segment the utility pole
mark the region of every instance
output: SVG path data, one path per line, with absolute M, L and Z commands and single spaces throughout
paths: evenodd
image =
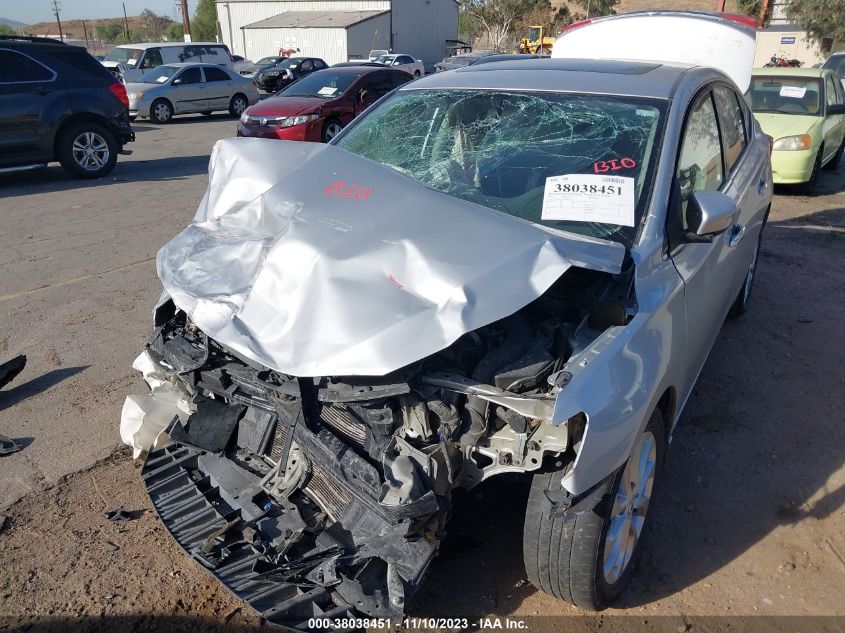
M 181 0 L 181 11 L 183 20 L 184 36 L 184 42 L 192 42 L 191 34 L 191 30 L 189 13 L 187 0 Z
M 56 17 L 58 28 L 60 40 L 64 41 L 61 21 L 60 18 L 60 8 L 58 0 L 53 0 L 53 12 Z
M 89 46 L 89 40 L 88 36 L 87 27 L 85 20 L 82 20 L 82 22 L 84 34 L 86 45 L 86 50 Z
M 122 6 L 123 6 L 124 18 L 124 37 L 125 43 L 129 43 L 130 33 L 127 14 L 125 5 L 125 1 Z
M 759 18 L 759 28 L 763 28 L 765 25 L 765 21 L 769 7 L 769 0 L 763 0 L 762 6 Z

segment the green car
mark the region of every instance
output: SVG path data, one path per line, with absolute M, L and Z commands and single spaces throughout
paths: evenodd
M 834 170 L 838 166 L 845 144 L 845 93 L 839 76 L 831 70 L 814 68 L 769 68 L 755 70 L 746 96 L 753 112 L 764 132 L 774 138 L 771 157 L 774 184 L 801 184 L 805 192 L 811 192 L 816 184 L 819 170 L 823 167 Z

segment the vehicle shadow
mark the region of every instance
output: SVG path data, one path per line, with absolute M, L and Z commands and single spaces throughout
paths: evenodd
M 781 549 L 758 552 L 736 574 L 737 584 L 758 573 L 765 578 L 812 572 L 827 560 L 839 566 L 834 543 L 813 558 L 804 555 L 808 530 L 823 530 L 805 519 L 823 519 L 840 512 L 845 504 L 845 486 L 829 485 L 831 476 L 842 468 L 845 445 L 845 425 L 840 424 L 845 398 L 841 380 L 842 336 L 836 346 L 830 334 L 840 323 L 828 317 L 845 313 L 845 269 L 833 270 L 833 263 L 845 261 L 845 209 L 839 208 L 768 223 L 751 304 L 745 316 L 725 323 L 674 434 L 665 467 L 662 487 L 656 492 L 652 506 L 653 518 L 631 587 L 609 612 L 645 605 L 676 594 L 734 562 L 778 527 L 801 523 L 801 529 L 782 539 Z M 529 478 L 492 479 L 470 493 L 455 494 L 453 515 L 441 555 L 432 565 L 423 587 L 409 606 L 410 615 L 481 613 L 512 614 L 536 589 L 526 582 L 520 545 Z M 579 612 L 563 602 L 553 602 L 554 608 L 543 613 L 565 615 Z M 827 536 L 812 536 L 823 542 Z
M 166 180 L 179 180 L 207 172 L 209 155 L 203 155 L 170 157 L 151 160 L 134 160 L 127 158 L 118 161 L 113 172 L 106 177 L 89 180 L 76 179 L 68 174 L 58 165 L 51 165 L 43 169 L 14 173 L 0 174 L 0 194 L 4 199 L 35 194 L 94 188 L 129 182 L 160 182 Z
M 36 395 L 77 374 L 89 368 L 90 365 L 66 367 L 52 370 L 27 382 L 0 391 L 0 410 L 13 406 L 26 399 Z

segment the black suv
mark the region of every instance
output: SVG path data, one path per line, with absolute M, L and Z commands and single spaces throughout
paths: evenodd
M 128 116 L 128 98 L 124 85 L 84 49 L 48 39 L 0 35 L 0 173 L 42 167 L 52 161 L 59 161 L 65 170 L 81 178 L 96 178 L 108 174 L 114 167 L 118 153 L 130 153 L 123 150 L 124 145 L 135 140 Z

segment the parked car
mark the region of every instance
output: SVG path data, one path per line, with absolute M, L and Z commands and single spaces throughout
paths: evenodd
M 833 53 L 824 63 L 821 67 L 827 70 L 830 70 L 838 74 L 843 87 L 845 87 L 845 51 L 838 51 L 840 52 Z
M 158 515 L 177 541 L 195 560 L 274 623 L 298 629 L 355 615 L 400 619 L 443 540 L 455 492 L 507 472 L 532 476 L 522 543 L 527 578 L 542 590 L 587 609 L 601 609 L 620 595 L 633 575 L 671 435 L 725 317 L 746 311 L 757 267 L 760 240 L 772 198 L 769 141 L 741 98 L 750 80 L 755 31 L 709 15 L 656 13 L 600 19 L 558 39 L 552 55 L 570 58 L 516 61 L 428 76 L 402 86 L 354 121 L 327 146 L 224 138 L 212 153 L 209 188 L 191 225 L 160 249 L 156 266 L 165 291 L 154 312 L 154 334 L 135 364 L 151 385 L 151 395 L 127 398 L 120 433 L 136 452 L 149 451 L 141 474 Z M 604 51 L 633 56 L 633 60 L 597 59 Z M 654 31 L 668 34 L 662 43 L 642 36 Z M 666 62 L 653 61 L 659 44 Z
M 409 55 L 401 54 L 389 54 L 380 56 L 375 62 L 395 69 L 404 71 L 415 77 L 420 77 L 425 74 L 425 70 L 423 62 Z
M 248 63 L 237 69 L 238 73 L 242 75 L 250 78 L 254 76 L 256 72 L 269 68 L 270 68 L 287 58 L 279 56 L 272 56 L 268 57 L 264 57 L 253 63 Z
M 514 61 L 532 59 L 537 59 L 548 58 L 550 55 L 546 55 L 527 53 L 515 53 L 511 54 L 495 54 L 483 55 L 470 65 L 484 64 L 503 61 Z
M 487 56 L 495 55 L 494 53 L 474 52 L 470 52 L 447 57 L 435 64 L 435 72 L 440 72 L 470 66 Z
M 374 66 L 357 66 L 326 69 L 316 72 L 249 108 L 241 117 L 237 132 L 238 136 L 248 136 L 264 138 L 320 142 L 329 142 L 355 117 L 380 98 L 395 88 L 411 80 L 412 76 L 401 70 L 387 69 L 378 64 Z
M 332 65 L 331 68 L 354 67 L 358 67 L 362 66 L 367 67 L 383 67 L 383 64 L 360 60 L 362 61 L 354 61 L 340 62 Z
M 368 57 L 368 61 L 374 62 L 380 57 L 384 55 L 390 54 L 391 51 L 382 49 L 375 49 L 370 51 Z
M 245 68 L 253 65 L 253 62 L 244 58 L 244 57 L 237 55 L 231 55 L 232 65 L 232 69 L 239 74 L 243 74 L 240 72 Z
M 97 178 L 112 172 L 119 153 L 130 153 L 123 148 L 135 138 L 128 116 L 128 101 L 125 87 L 84 49 L 48 39 L 16 36 L 0 36 L 0 173 L 44 167 L 49 162 L 58 161 L 66 171 L 80 178 Z
M 282 59 L 273 66 L 258 70 L 253 77 L 258 88 L 266 92 L 276 92 L 295 81 L 316 71 L 328 68 L 327 64 L 320 58 L 296 57 Z
M 779 184 L 800 184 L 805 192 L 810 193 L 815 189 L 820 168 L 837 169 L 845 147 L 845 92 L 837 74 L 827 69 L 769 68 L 755 70 L 747 97 L 755 116 L 763 130 L 773 138 L 772 165 L 774 183 Z
M 142 76 L 138 82 L 126 84 L 129 101 L 129 113 L 131 117 L 146 117 L 159 124 L 169 123 L 174 115 L 192 113 L 210 114 L 216 111 L 227 111 L 234 117 L 240 117 L 250 104 L 259 102 L 259 93 L 252 80 L 239 75 L 229 68 L 199 63 L 187 63 L 160 66 Z
M 137 81 L 143 74 L 161 65 L 192 62 L 200 62 L 232 68 L 232 58 L 227 46 L 214 42 L 196 42 L 192 43 L 174 42 L 156 42 L 121 45 L 114 48 L 102 61 L 103 65 L 128 83 Z

